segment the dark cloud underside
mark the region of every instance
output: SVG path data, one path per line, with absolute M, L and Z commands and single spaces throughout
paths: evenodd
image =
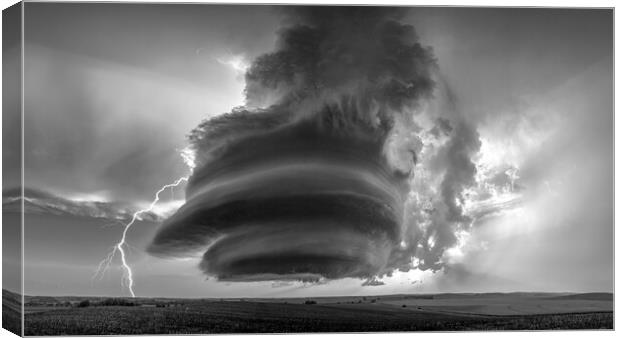
M 399 161 L 408 165 L 397 165 L 386 156 L 386 142 L 403 116 L 431 94 L 434 83 L 432 75 L 435 65 L 432 52 L 418 43 L 413 26 L 398 23 L 399 11 L 382 8 L 297 7 L 284 10 L 285 22 L 295 23 L 281 30 L 276 50 L 257 58 L 246 74 L 246 107 L 204 122 L 191 135 L 197 164 L 186 190 L 187 203 L 164 224 L 148 250 L 155 255 L 174 257 L 206 249 L 200 267 L 208 274 L 226 280 L 295 279 L 341 278 L 346 277 L 370 278 L 393 268 L 387 265 L 393 250 L 401 241 L 404 203 L 408 189 L 408 180 L 415 156 L 415 151 L 403 151 Z

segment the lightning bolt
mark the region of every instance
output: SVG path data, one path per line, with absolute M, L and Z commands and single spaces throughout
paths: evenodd
M 108 269 L 117 252 L 120 253 L 120 256 L 124 272 L 123 276 L 122 285 L 126 285 L 132 297 L 135 297 L 135 293 L 133 289 L 134 283 L 133 276 L 133 272 L 127 261 L 125 249 L 124 247 L 128 245 L 126 241 L 127 234 L 132 225 L 138 220 L 141 220 L 140 215 L 144 213 L 152 211 L 160 198 L 160 194 L 164 192 L 166 189 L 176 187 L 182 183 L 188 181 L 188 177 L 186 176 L 180 178 L 173 183 L 164 185 L 156 192 L 155 197 L 147 208 L 136 211 L 129 222 L 124 225 L 124 229 L 120 240 L 115 245 L 112 250 L 99 264 L 93 277 L 94 279 L 98 276 L 101 278 Z
M 147 208 L 136 211 L 132 216 L 131 220 L 124 227 L 121 238 L 114 246 L 108 254 L 99 264 L 93 276 L 93 280 L 98 277 L 101 279 L 109 268 L 117 252 L 121 254 L 120 255 L 123 271 L 124 270 L 121 282 L 122 287 L 126 285 L 132 297 L 135 297 L 135 293 L 133 289 L 134 283 L 133 276 L 133 272 L 127 261 L 125 247 L 129 245 L 126 241 L 127 234 L 132 225 L 138 220 L 141 220 L 140 215 L 152 211 L 160 199 L 160 194 L 164 192 L 168 188 L 172 189 L 178 186 L 183 182 L 187 182 L 190 176 L 184 176 L 169 184 L 164 185 L 155 193 L 155 197 Z M 188 167 L 193 171 L 194 165 L 194 153 L 188 148 L 181 150 L 181 156 Z

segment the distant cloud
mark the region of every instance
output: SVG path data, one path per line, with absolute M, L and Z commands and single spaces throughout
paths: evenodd
M 105 202 L 93 200 L 85 200 L 81 198 L 77 200 L 61 197 L 49 192 L 32 188 L 24 188 L 24 213 L 36 214 L 69 215 L 75 216 L 107 219 L 121 221 L 129 221 L 132 217 L 133 213 L 140 208 L 121 202 Z M 2 207 L 5 212 L 21 212 L 21 192 L 19 188 L 3 189 L 2 202 Z M 147 212 L 140 215 L 140 219 L 151 221 L 161 221 L 165 215 L 161 215 L 153 212 Z

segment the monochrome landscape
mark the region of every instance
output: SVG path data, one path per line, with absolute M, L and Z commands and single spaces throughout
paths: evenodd
M 8 71 L 4 77 L 23 81 L 23 108 L 19 90 L 4 89 L 3 109 L 3 328 L 20 335 L 95 335 L 589 329 L 613 329 L 613 9 L 438 7 L 29 2 L 23 4 L 23 43 L 4 29 L 3 68 L 20 67 L 23 52 L 23 76 Z

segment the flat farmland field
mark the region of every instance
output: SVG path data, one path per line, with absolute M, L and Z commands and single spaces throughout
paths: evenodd
M 22 328 L 21 307 L 21 296 L 6 290 L 3 290 L 2 307 L 2 327 L 11 332 L 17 335 L 21 335 Z
M 26 297 L 25 335 L 175 334 L 325 332 L 381 332 L 414 331 L 514 330 L 595 329 L 613 329 L 613 298 L 611 294 L 520 294 L 476 294 L 402 295 L 350 297 L 267 299 L 176 299 L 122 298 L 113 302 L 104 298 L 70 297 L 44 298 Z

